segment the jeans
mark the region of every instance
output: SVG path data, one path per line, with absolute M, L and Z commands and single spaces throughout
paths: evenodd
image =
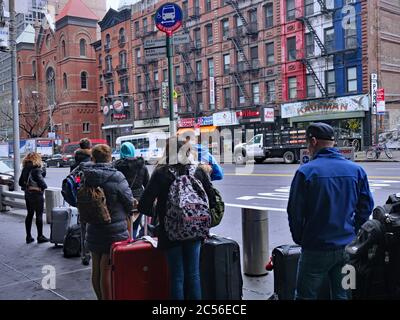
M 299 260 L 298 268 L 297 281 L 296 299 L 301 300 L 318 300 L 318 294 L 323 284 L 325 278 L 329 276 L 329 280 L 331 289 L 331 300 L 348 300 L 347 291 L 342 286 L 342 281 L 344 274 L 342 274 L 342 269 L 345 265 L 347 260 L 344 249 L 337 249 L 339 250 L 325 251 L 319 251 L 303 250 Z
M 200 267 L 200 254 L 201 240 L 198 241 L 190 241 L 182 242 L 181 245 L 170 248 L 166 251 L 167 255 L 171 284 L 171 299 L 176 300 L 201 300 Z
M 25 220 L 25 224 L 26 232 L 27 237 L 31 237 L 31 229 L 33 218 L 36 212 L 36 219 L 37 235 L 38 237 L 43 236 L 43 221 L 44 201 L 43 192 L 25 192 L 25 199 L 27 210 L 27 216 Z

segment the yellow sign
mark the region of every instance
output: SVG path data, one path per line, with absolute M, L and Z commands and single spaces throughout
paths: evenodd
M 178 94 L 175 89 L 173 92 L 173 98 L 176 99 L 178 98 Z

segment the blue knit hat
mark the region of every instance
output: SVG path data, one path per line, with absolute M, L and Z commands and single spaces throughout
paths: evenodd
M 135 149 L 134 145 L 130 142 L 124 142 L 121 147 L 120 154 L 121 159 L 126 158 L 133 158 L 135 155 Z

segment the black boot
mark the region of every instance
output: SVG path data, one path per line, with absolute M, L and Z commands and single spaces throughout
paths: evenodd
M 49 239 L 42 235 L 40 235 L 39 237 L 38 235 L 37 242 L 40 243 L 44 243 L 49 242 Z
M 26 243 L 28 244 L 34 242 L 34 238 L 30 235 L 26 237 Z

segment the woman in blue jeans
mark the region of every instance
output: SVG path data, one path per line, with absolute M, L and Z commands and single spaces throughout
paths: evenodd
M 171 169 L 179 174 L 186 174 L 192 165 L 197 167 L 194 175 L 202 184 L 207 194 L 210 207 L 215 206 L 215 195 L 209 177 L 205 171 L 197 166 L 196 158 L 192 147 L 186 146 L 184 156 L 179 152 L 177 164 L 169 164 L 169 159 L 168 154 L 155 169 L 145 190 L 139 202 L 138 211 L 149 216 L 153 211 L 153 206 L 156 199 L 155 215 L 160 224 L 157 228 L 158 248 L 165 250 L 167 257 L 169 267 L 171 288 L 171 299 L 176 300 L 201 300 L 200 267 L 200 256 L 201 238 L 183 241 L 170 241 L 165 230 L 164 220 L 167 208 L 167 202 L 169 190 L 171 185 L 175 179 L 174 174 L 169 170 Z M 183 143 L 178 142 L 178 151 L 183 145 Z M 165 150 L 169 151 L 169 142 Z

